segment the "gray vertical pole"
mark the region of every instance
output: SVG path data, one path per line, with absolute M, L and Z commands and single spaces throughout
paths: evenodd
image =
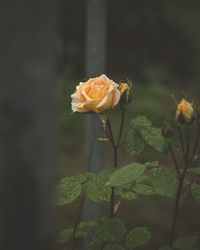
M 1 32 L 0 47 L 2 49 L 0 59 L 0 195 L 1 199 L 0 208 L 0 250 L 55 250 L 55 219 L 54 196 L 53 194 L 56 158 L 55 137 L 55 94 L 56 90 L 55 83 L 55 27 L 55 18 L 56 0 L 40 0 L 40 1 L 28 0 L 24 1 L 8 0 L 1 1 L 0 16 L 0 28 Z
M 106 50 L 106 0 L 87 0 L 87 4 L 86 43 L 86 77 L 96 77 L 100 75 L 105 72 Z M 97 173 L 102 170 L 104 161 L 103 152 L 103 143 L 96 140 L 97 137 L 102 137 L 103 133 L 102 125 L 97 115 L 92 114 L 90 115 L 86 115 L 85 130 L 85 150 L 86 158 L 85 163 L 86 167 L 86 171 L 90 172 Z M 95 220 L 101 216 L 101 205 L 91 201 L 86 198 L 84 204 L 84 220 L 89 221 Z

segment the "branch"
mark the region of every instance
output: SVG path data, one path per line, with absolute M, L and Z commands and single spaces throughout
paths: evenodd
M 181 146 L 184 159 L 185 159 L 185 150 L 183 138 L 181 128 L 178 124 L 178 130 L 180 142 Z
M 170 150 L 172 158 L 173 159 L 176 170 L 177 173 L 180 178 L 180 173 L 178 165 L 175 154 L 172 147 L 170 145 Z
M 73 242 L 72 245 L 73 243 L 72 248 L 72 250 L 75 250 L 76 248 L 76 238 L 75 240 L 76 233 L 80 220 L 83 206 L 84 200 L 84 195 L 81 201 L 79 211 L 74 225 L 72 238 Z
M 199 144 L 200 138 L 200 126 L 198 122 L 197 123 L 197 130 L 196 139 L 192 154 L 190 161 L 193 161 L 195 154 Z
M 117 148 L 120 144 L 121 138 L 123 130 L 124 124 L 125 113 L 124 109 L 120 110 L 122 111 L 121 118 L 120 129 L 118 138 L 117 143 Z

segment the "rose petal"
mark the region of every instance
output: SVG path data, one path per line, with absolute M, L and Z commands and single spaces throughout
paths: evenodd
M 116 88 L 114 95 L 113 94 L 113 99 L 112 108 L 117 105 L 120 99 L 120 91 L 117 89 Z
M 101 101 L 101 99 L 94 99 L 92 100 L 87 100 L 85 104 L 84 105 L 85 108 L 91 111 L 97 112 L 97 107 L 98 105 Z
M 108 92 L 107 91 L 107 95 L 104 98 L 99 104 L 96 108 L 97 109 L 97 113 L 99 113 L 112 107 L 113 99 L 113 92 L 114 88 L 111 84 L 111 86 Z

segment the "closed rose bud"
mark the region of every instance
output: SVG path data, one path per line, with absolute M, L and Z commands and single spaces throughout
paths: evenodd
M 121 97 L 120 98 L 120 103 L 123 104 L 128 104 L 132 101 L 133 97 L 133 93 L 132 82 L 128 82 L 130 83 L 121 83 L 119 87 Z
M 184 98 L 180 101 L 180 102 L 177 107 L 176 116 L 176 118 L 179 122 L 184 123 L 184 122 L 189 123 L 192 121 L 194 115 L 194 111 L 192 103 L 187 102 Z
M 113 108 L 118 104 L 120 97 L 119 85 L 114 82 L 104 75 L 94 78 L 92 78 L 85 82 L 81 82 L 76 88 L 76 92 L 75 93 L 71 95 L 72 99 L 72 108 L 73 112 L 91 112 L 100 113 L 106 110 Z

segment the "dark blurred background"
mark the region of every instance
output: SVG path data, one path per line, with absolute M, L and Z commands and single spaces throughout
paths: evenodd
M 150 83 L 150 81 L 158 81 L 164 84 L 174 85 L 180 84 L 181 86 L 198 84 L 199 77 L 200 55 L 200 35 L 199 26 L 200 18 L 199 14 L 200 6 L 198 0 L 193 0 L 189 1 L 171 0 L 165 2 L 156 0 L 148 1 L 141 1 L 137 0 L 133 1 L 107 0 L 107 55 L 106 70 L 107 74 L 119 79 L 130 78 L 143 83 Z M 58 47 L 61 57 L 61 72 L 68 78 L 72 78 L 83 79 L 85 71 L 85 39 L 86 1 L 75 1 L 61 1 L 60 20 L 60 36 L 58 42 Z
M 163 118 L 171 117 L 174 108 L 170 94 L 174 93 L 178 100 L 183 96 L 192 101 L 195 97 L 198 103 L 200 87 L 199 83 L 200 79 L 200 4 L 198 0 L 170 0 L 166 1 L 152 0 L 128 0 L 124 1 L 118 0 L 107 0 L 106 57 L 106 72 L 107 76 L 117 82 L 124 81 L 128 79 L 132 80 L 134 84 L 134 100 L 128 109 L 126 129 L 128 129 L 128 120 L 138 114 L 144 114 L 151 120 L 155 126 L 161 126 Z M 59 27 L 58 50 L 60 61 L 58 84 L 60 96 L 59 120 L 60 128 L 60 137 L 59 141 L 60 151 L 59 178 L 79 172 L 84 172 L 84 145 L 84 115 L 71 114 L 71 100 L 70 96 L 74 91 L 77 84 L 85 79 L 86 43 L 86 1 L 73 1 L 61 1 L 59 20 Z M 119 216 L 125 220 L 129 227 L 147 225 L 153 233 L 151 246 L 147 249 L 155 249 L 160 244 L 166 243 L 168 236 L 173 206 L 170 200 L 157 197 L 142 197 L 132 202 L 124 202 L 119 209 Z M 181 213 L 178 228 L 180 235 L 189 234 L 197 232 L 199 223 L 196 219 L 198 208 L 194 201 L 189 199 Z M 63 229 L 68 226 L 73 226 L 79 206 L 79 200 L 71 205 L 58 209 L 57 229 Z M 122 149 L 120 155 L 120 167 L 133 160 L 142 162 L 159 159 L 161 165 L 171 168 L 171 159 L 159 154 L 154 153 L 149 147 L 143 154 L 131 160 L 127 157 Z M 112 152 L 109 145 L 105 145 L 105 167 L 110 167 L 112 163 Z M 118 116 L 119 110 L 115 110 L 112 119 L 117 132 Z M 187 212 L 194 215 L 186 216 Z

